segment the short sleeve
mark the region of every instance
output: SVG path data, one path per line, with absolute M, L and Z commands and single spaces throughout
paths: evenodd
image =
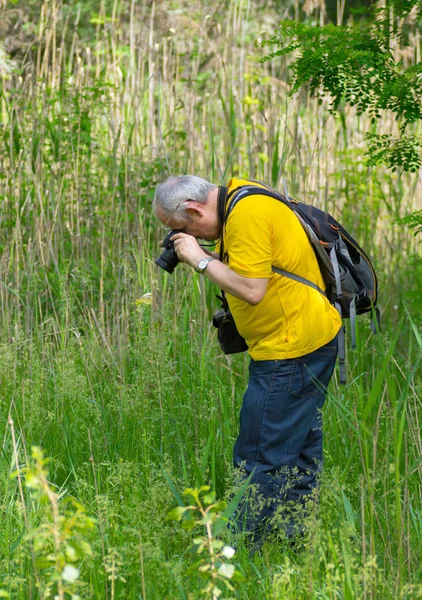
M 258 215 L 240 210 L 238 211 L 236 206 L 236 210 L 230 215 L 226 225 L 226 229 L 224 238 L 225 252 L 228 257 L 228 266 L 242 276 L 253 278 L 269 278 L 272 273 L 271 269 L 272 263 L 272 225 L 270 220 Z

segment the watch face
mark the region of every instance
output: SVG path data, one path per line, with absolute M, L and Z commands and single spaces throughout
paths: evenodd
M 204 258 L 200 260 L 198 264 L 198 269 L 205 269 L 208 263 L 208 259 L 206 258 Z

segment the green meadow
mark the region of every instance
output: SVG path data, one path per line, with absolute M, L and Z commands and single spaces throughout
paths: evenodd
M 259 62 L 268 51 L 256 42 L 272 36 L 281 18 L 336 19 L 346 5 L 255 0 L 225 0 L 211 4 L 201 0 L 0 1 L 0 411 L 0 599 L 192 600 L 198 598 L 393 600 L 422 598 L 422 369 L 422 262 L 420 236 L 401 219 L 422 208 L 421 173 L 368 165 L 365 133 L 375 127 L 368 116 L 346 106 L 335 115 L 305 92 L 290 95 L 289 56 Z M 193 549 L 194 538 L 210 539 L 206 523 L 169 519 L 170 510 L 193 501 L 184 491 L 210 485 L 209 504 L 216 502 L 211 549 L 236 544 L 217 519 L 238 489 L 232 469 L 232 450 L 238 428 L 238 416 L 247 380 L 247 355 L 224 356 L 210 320 L 219 306 L 216 287 L 183 264 L 170 276 L 155 265 L 163 232 L 151 209 L 155 186 L 171 174 L 195 173 L 220 185 L 236 174 L 278 186 L 284 177 L 292 196 L 327 210 L 351 232 L 373 260 L 378 275 L 382 330 L 374 336 L 367 315 L 358 318 L 358 349 L 352 352 L 347 335 L 348 383 L 341 387 L 335 374 L 324 408 L 325 458 L 318 510 L 304 545 L 298 551 L 282 541 L 268 543 L 252 558 L 240 543 L 233 557 L 229 551 L 216 586 L 204 591 L 215 567 L 207 545 L 199 556 Z M 409 65 L 420 62 L 420 30 L 413 20 L 406 49 L 392 48 L 397 60 Z M 397 125 L 387 110 L 376 125 L 380 133 L 391 133 Z M 141 298 L 152 293 L 152 304 Z

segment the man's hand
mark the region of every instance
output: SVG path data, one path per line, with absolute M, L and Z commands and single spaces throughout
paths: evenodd
M 203 258 L 209 256 L 199 245 L 195 237 L 185 233 L 178 233 L 171 237 L 171 241 L 173 241 L 175 251 L 180 261 L 189 265 L 195 268 L 202 257 Z

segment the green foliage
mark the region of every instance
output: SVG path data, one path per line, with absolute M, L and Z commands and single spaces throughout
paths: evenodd
M 73 600 L 77 600 L 81 597 L 76 593 L 81 589 L 80 572 L 76 565 L 81 562 L 92 557 L 92 548 L 86 539 L 95 525 L 94 520 L 86 515 L 84 507 L 74 499 L 70 499 L 70 503 L 53 489 L 47 479 L 47 473 L 46 466 L 48 462 L 40 448 L 34 447 L 32 451 L 33 465 L 25 469 L 26 486 L 31 490 L 32 496 L 42 506 L 42 515 L 38 524 L 29 532 L 27 537 L 31 541 L 35 559 L 35 564 L 38 571 L 38 580 L 37 584 L 42 598 L 48 598 L 56 589 L 58 600 L 64 600 L 66 594 L 70 594 Z
M 388 134 L 379 135 L 368 133 L 366 136 L 368 143 L 368 164 L 372 166 L 379 164 L 386 164 L 394 172 L 398 169 L 402 168 L 406 171 L 417 172 L 422 163 L 421 158 L 422 139 L 411 135 L 403 135 L 398 139 Z
M 399 42 L 402 38 L 401 31 L 397 29 L 395 19 L 408 14 L 417 2 L 402 3 L 390 1 L 385 8 L 372 9 L 368 19 L 342 26 L 329 25 L 319 26 L 291 21 L 282 21 L 276 35 L 265 43 L 269 45 L 282 45 L 281 49 L 275 51 L 261 60 L 267 60 L 291 54 L 297 51 L 290 66 L 293 74 L 292 93 L 296 93 L 305 86 L 309 86 L 310 94 L 317 96 L 322 105 L 326 95 L 332 100 L 328 110 L 335 112 L 342 110 L 344 104 L 355 107 L 358 115 L 368 112 L 374 125 L 383 115 L 384 111 L 390 111 L 399 125 L 401 137 L 370 135 L 370 164 L 385 163 L 394 168 L 399 167 L 407 171 L 416 171 L 422 163 L 420 150 L 422 143 L 419 137 L 410 133 L 403 135 L 407 126 L 422 119 L 422 63 L 407 67 L 395 60 L 390 45 L 393 37 Z M 394 8 L 394 17 L 390 19 L 390 8 Z
M 418 247 L 417 250 L 408 257 L 406 272 L 407 282 L 406 289 L 404 293 L 404 298 L 407 306 L 417 326 L 420 328 L 422 324 L 422 256 Z M 422 239 L 418 238 L 422 233 L 422 209 L 404 217 L 397 222 L 401 225 L 404 225 L 412 230 L 417 238 L 418 245 L 422 243 Z
M 193 530 L 200 526 L 206 527 L 206 536 L 194 537 L 193 544 L 195 553 L 200 556 L 205 550 L 206 554 L 190 569 L 198 572 L 206 581 L 206 585 L 201 591 L 201 595 L 212 600 L 219 598 L 223 592 L 221 585 L 231 591 L 235 589 L 231 582 L 241 579 L 241 575 L 229 561 L 234 556 L 235 550 L 215 537 L 214 529 L 217 524 L 222 521 L 226 505 L 226 501 L 216 501 L 215 493 L 211 491 L 210 486 L 202 486 L 198 488 L 186 488 L 183 494 L 194 500 L 194 505 L 179 506 L 170 511 L 168 518 L 172 520 L 181 521 L 185 517 L 182 524 L 185 530 Z
M 411 228 L 415 230 L 415 235 L 422 234 L 422 209 L 407 216 L 400 220 L 400 222 Z
M 300 56 L 290 65 L 293 72 L 292 93 L 297 92 L 307 83 L 312 94 L 316 94 L 322 102 L 326 93 L 332 98 L 331 110 L 336 111 L 343 100 L 351 106 L 356 106 L 358 114 L 368 111 L 375 118 L 380 118 L 380 110 L 390 109 L 402 122 L 402 127 L 421 118 L 422 110 L 422 84 L 421 80 L 422 66 L 418 65 L 405 69 L 395 62 L 390 50 L 386 45 L 384 32 L 380 20 L 369 24 L 359 23 L 354 25 L 338 26 L 331 24 L 321 27 L 283 20 L 276 34 L 267 44 L 282 44 L 286 38 L 295 38 L 288 45 L 264 58 L 265 60 L 290 53 L 294 50 L 300 49 Z

